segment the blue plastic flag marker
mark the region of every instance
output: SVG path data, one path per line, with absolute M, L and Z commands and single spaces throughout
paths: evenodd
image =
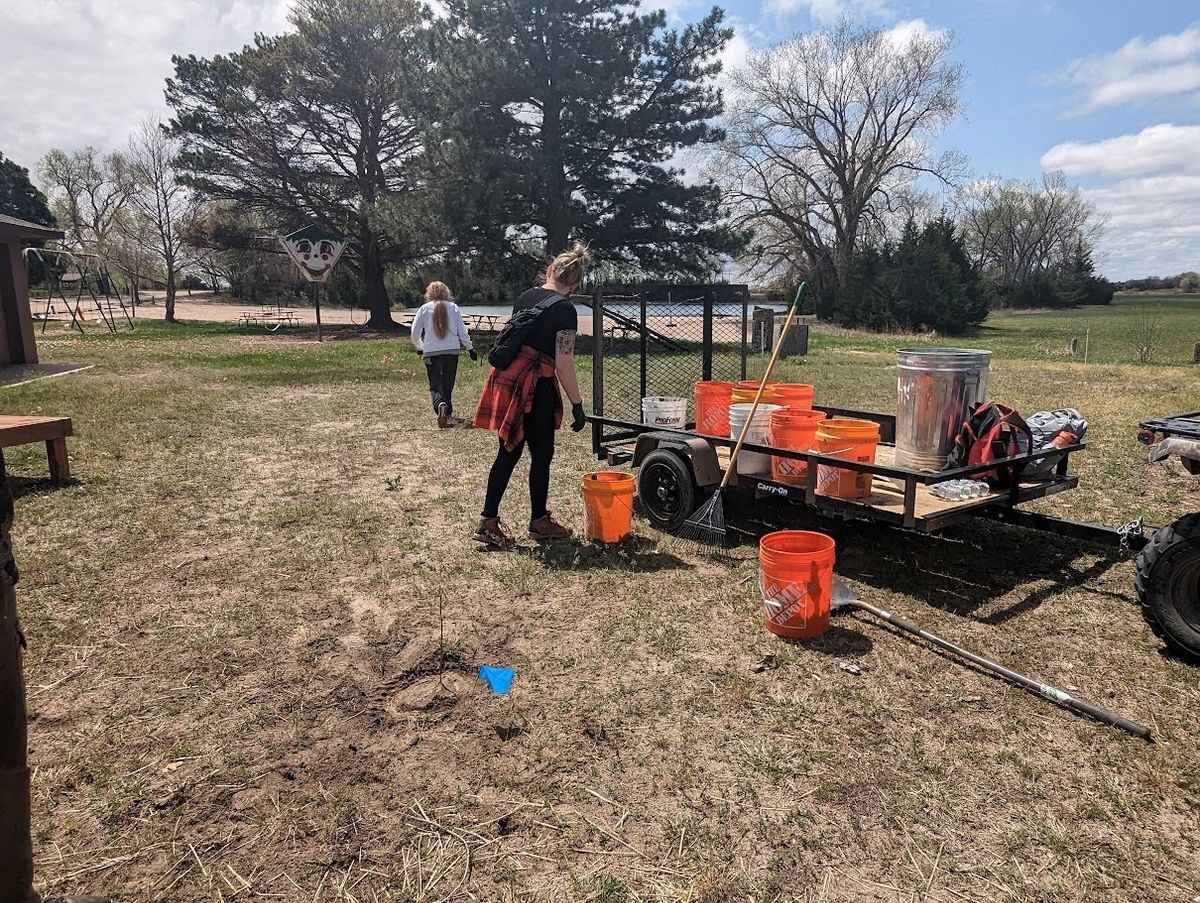
M 482 665 L 479 669 L 478 676 L 487 683 L 492 693 L 498 695 L 503 695 L 508 693 L 515 674 L 515 669 Z

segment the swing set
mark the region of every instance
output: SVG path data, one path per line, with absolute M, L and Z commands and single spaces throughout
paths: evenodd
M 131 296 L 129 306 L 113 279 L 107 260 L 98 254 L 54 248 L 27 247 L 22 251 L 27 263 L 34 256 L 48 266 L 49 283 L 43 312 L 34 316 L 41 321 L 41 333 L 45 333 L 47 324 L 57 312 L 55 308 L 56 295 L 71 318 L 70 326 L 84 335 L 85 309 L 85 296 L 90 299 L 95 314 L 104 324 L 110 333 L 118 332 L 118 316 L 123 315 L 130 329 L 134 328 L 132 311 L 137 312 Z M 49 266 L 48 258 L 67 262 L 61 267 Z M 68 299 L 68 292 L 73 292 L 74 300 Z

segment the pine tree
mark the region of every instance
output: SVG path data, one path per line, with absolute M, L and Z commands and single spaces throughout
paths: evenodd
M 0 153 L 0 213 L 40 225 L 55 226 L 55 220 L 49 209 L 46 197 L 30 180 L 28 171 Z M 47 276 L 46 264 L 34 255 L 28 259 L 28 280 L 34 284 L 44 281 Z
M 502 254 L 514 251 L 521 240 L 539 239 L 550 254 L 577 238 L 589 240 L 604 259 L 662 275 L 700 275 L 713 271 L 718 256 L 738 250 L 742 237 L 721 224 L 720 191 L 713 184 L 687 184 L 671 161 L 679 150 L 712 143 L 722 136 L 710 122 L 721 112 L 721 97 L 711 80 L 720 71 L 719 53 L 731 36 L 719 9 L 681 31 L 665 29 L 665 13 L 639 14 L 636 4 L 619 0 L 448 0 L 437 52 L 439 87 L 451 100 L 440 122 L 448 170 L 454 174 L 446 191 L 458 218 L 459 246 Z

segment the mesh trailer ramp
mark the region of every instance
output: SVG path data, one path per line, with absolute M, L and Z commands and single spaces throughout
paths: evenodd
M 588 302 L 593 312 L 592 437 L 595 456 L 611 466 L 631 466 L 637 470 L 639 507 L 653 527 L 675 533 L 722 479 L 735 439 L 701 434 L 690 419 L 685 429 L 667 430 L 641 423 L 641 398 L 651 395 L 692 397 L 695 382 L 702 380 L 738 381 L 761 374 L 767 354 L 751 333 L 752 305 L 746 285 L 599 285 Z M 746 443 L 743 450 L 787 458 L 808 464 L 805 484 L 782 483 L 766 475 L 734 475 L 729 490 L 761 498 L 778 497 L 833 518 L 871 520 L 908 530 L 930 534 L 978 516 L 1135 552 L 1146 543 L 1139 524 L 1113 528 L 1022 510 L 1021 505 L 1078 487 L 1078 477 L 1070 472 L 1071 456 L 1086 449 L 1086 442 L 1038 451 L 976 466 L 933 473 L 895 466 L 895 415 L 818 404 L 828 414 L 870 420 L 881 424 L 881 438 L 874 463 L 860 463 L 820 454 Z M 1043 481 L 1013 481 L 1010 487 L 967 500 L 940 500 L 930 491 L 937 483 L 972 478 L 998 467 L 1018 468 L 1035 458 L 1053 463 L 1053 476 Z M 872 492 L 863 499 L 836 498 L 818 493 L 818 467 L 825 465 L 872 476 Z

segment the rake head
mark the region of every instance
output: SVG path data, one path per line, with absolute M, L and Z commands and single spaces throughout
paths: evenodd
M 722 492 L 719 488 L 710 498 L 687 519 L 677 535 L 681 542 L 720 548 L 724 547 L 727 538 L 722 498 Z

